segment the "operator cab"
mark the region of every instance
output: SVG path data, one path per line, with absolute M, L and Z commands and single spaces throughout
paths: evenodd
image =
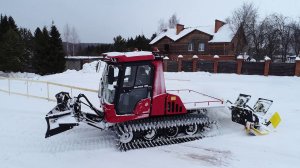
M 107 62 L 107 64 L 103 73 L 102 79 L 100 83 L 99 96 L 101 99 L 101 104 L 115 104 L 116 115 L 129 115 L 133 114 L 136 106 L 140 101 L 144 99 L 151 98 L 154 72 L 154 68 L 151 62 L 154 58 L 153 54 L 148 54 L 148 56 L 143 56 L 145 60 L 141 60 L 141 58 L 137 56 L 138 61 L 134 61 L 133 56 L 129 57 L 129 60 L 124 60 L 124 55 L 120 55 L 111 57 Z M 122 58 L 122 61 L 118 60 L 118 58 Z

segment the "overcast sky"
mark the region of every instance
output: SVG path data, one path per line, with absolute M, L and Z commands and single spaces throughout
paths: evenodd
M 201 26 L 212 25 L 215 19 L 223 20 L 231 14 L 233 10 L 241 6 L 243 0 L 0 0 L 0 13 L 12 16 L 20 27 L 30 28 L 33 32 L 36 27 L 50 26 L 53 19 L 55 24 L 59 29 L 62 35 L 63 31 L 63 27 L 67 24 L 76 28 L 81 42 L 95 42 L 108 43 L 113 41 L 113 37 L 120 35 L 126 38 L 132 36 L 143 33 L 146 37 L 150 38 L 153 33 L 157 30 L 159 19 L 167 20 L 175 12 L 180 19 L 180 23 L 189 26 Z M 300 0 L 244 0 L 251 1 L 259 8 L 259 12 L 262 17 L 275 12 L 298 19 L 300 15 Z

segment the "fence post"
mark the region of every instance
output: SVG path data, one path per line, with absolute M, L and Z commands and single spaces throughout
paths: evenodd
M 197 70 L 197 65 L 198 57 L 199 56 L 195 55 L 191 58 L 193 58 L 192 67 L 193 72 L 196 72 Z
M 8 78 L 8 91 L 10 96 L 10 89 L 11 91 L 10 86 L 10 78 Z
M 264 76 L 268 76 L 269 74 L 269 69 L 271 61 L 271 59 L 267 56 L 265 56 L 265 61 L 264 72 Z
M 212 58 L 214 58 L 214 73 L 217 73 L 218 71 L 218 65 L 219 57 L 220 56 L 216 55 Z
M 164 67 L 164 72 L 168 72 L 168 61 L 169 59 L 166 55 L 163 59 Z
M 49 95 L 49 83 L 47 81 L 47 94 L 48 102 L 50 100 Z
M 28 87 L 29 83 L 28 85 L 28 80 L 26 80 L 27 90 L 26 94 L 27 92 L 27 97 L 29 97 L 29 85 Z
M 239 76 L 242 72 L 242 67 L 243 61 L 244 59 L 242 55 L 239 55 L 237 58 L 237 73 Z
M 178 57 L 178 72 L 181 72 L 182 70 L 182 61 L 183 57 L 184 56 L 180 55 Z
M 298 56 L 296 59 L 295 75 L 296 76 L 300 77 L 300 59 Z

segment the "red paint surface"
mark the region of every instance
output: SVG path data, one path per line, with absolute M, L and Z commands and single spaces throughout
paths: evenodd
M 145 118 L 149 117 L 150 111 L 151 99 L 149 98 L 145 99 L 143 99 L 137 103 L 133 113 L 132 114 L 122 115 L 117 115 L 116 113 L 115 106 L 110 104 L 104 104 L 103 108 L 105 113 L 105 120 L 110 123 L 117 123 L 129 121 L 139 119 Z
M 166 93 L 165 81 L 164 77 L 163 66 L 163 62 L 159 60 L 155 60 L 157 61 L 153 61 L 153 63 L 155 71 L 154 75 L 153 92 L 153 97 L 157 96 L 158 95 Z
M 168 94 L 165 93 L 165 94 L 158 95 L 154 97 L 153 98 L 152 103 L 152 107 L 151 116 L 160 116 L 165 114 L 165 101 Z

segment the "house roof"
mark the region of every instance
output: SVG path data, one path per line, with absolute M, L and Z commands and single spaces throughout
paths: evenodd
M 215 34 L 214 32 L 213 39 L 208 42 L 212 43 L 225 42 L 231 42 L 234 36 L 234 34 L 229 25 L 230 24 L 227 24 L 223 25 Z
M 152 44 L 153 44 L 157 42 L 162 39 L 162 38 L 167 37 L 174 41 L 176 41 L 194 31 L 195 30 L 197 30 L 213 36 L 213 39 L 209 42 L 231 42 L 232 39 L 234 35 L 230 29 L 228 25 L 225 25 L 221 27 L 217 33 L 214 33 L 214 26 L 201 26 L 193 28 L 186 28 L 181 31 L 177 36 L 176 33 L 176 28 L 168 29 L 157 36 L 149 43 Z

